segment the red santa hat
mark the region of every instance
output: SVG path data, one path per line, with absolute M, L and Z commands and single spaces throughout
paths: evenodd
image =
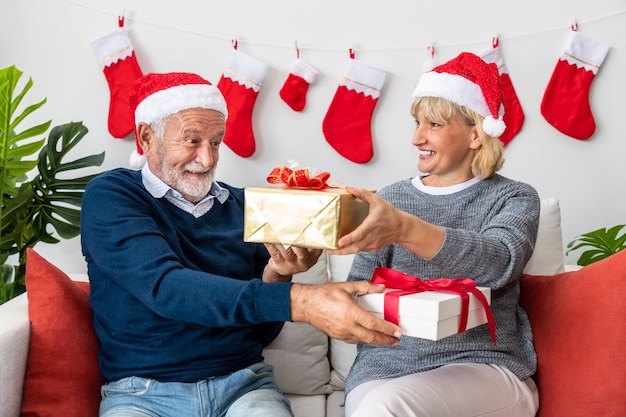
M 151 124 L 163 118 L 183 110 L 194 108 L 202 108 L 215 110 L 221 113 L 227 118 L 227 107 L 225 99 L 218 88 L 200 76 L 192 73 L 178 72 L 170 73 L 150 73 L 136 80 L 129 94 L 128 102 L 130 110 L 134 116 L 135 126 L 136 149 L 131 156 L 130 165 L 134 168 L 140 168 L 145 162 L 145 157 L 137 136 L 136 128 L 141 122 Z
M 475 54 L 464 52 L 453 59 L 441 65 L 435 67 L 421 76 L 413 93 L 413 98 L 428 97 L 435 97 L 442 98 L 467 108 L 484 117 L 483 130 L 492 137 L 499 137 L 504 131 L 506 127 L 502 117 L 504 112 L 503 101 L 503 96 L 500 77 L 497 65 L 493 63 L 488 63 Z

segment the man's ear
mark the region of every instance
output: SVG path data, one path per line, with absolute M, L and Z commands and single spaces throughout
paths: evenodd
M 139 145 L 142 149 L 144 156 L 148 153 L 152 144 L 156 142 L 156 138 L 154 136 L 154 132 L 149 125 L 143 122 L 140 122 L 137 127 L 137 136 Z

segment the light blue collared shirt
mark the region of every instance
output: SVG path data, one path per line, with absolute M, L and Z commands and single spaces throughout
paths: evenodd
M 142 169 L 142 182 L 148 192 L 155 198 L 164 198 L 171 203 L 182 210 L 198 218 L 207 213 L 213 206 L 215 198 L 222 204 L 229 198 L 229 191 L 223 188 L 214 180 L 207 196 L 198 203 L 195 204 L 185 199 L 180 193 L 169 186 L 151 172 L 146 162 Z

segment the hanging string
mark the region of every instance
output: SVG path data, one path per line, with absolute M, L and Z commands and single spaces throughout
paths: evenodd
M 211 39 L 232 42 L 232 38 L 213 34 L 207 34 L 202 32 L 189 30 L 135 18 L 129 18 L 131 21 L 151 26 Z M 413 44 L 410 46 L 390 46 L 378 48 L 360 48 L 360 51 L 372 52 L 414 50 L 430 46 L 426 44 L 420 45 Z M 118 16 L 118 15 L 96 7 L 84 5 L 72 0 L 57 0 L 74 6 L 83 8 L 103 15 Z M 519 34 L 501 38 L 505 40 L 517 39 L 534 36 L 544 33 L 556 32 L 562 30 L 562 27 L 533 32 Z M 250 44 L 267 47 L 282 48 L 291 48 L 291 45 L 253 41 Z M 626 10 L 623 10 L 607 15 L 585 21 L 584 23 L 589 23 L 606 19 L 626 14 Z M 483 44 L 482 40 L 470 42 L 458 42 L 446 44 L 439 44 L 439 47 L 459 47 L 471 44 Z M 311 46 L 307 46 L 305 49 L 323 51 L 346 51 L 342 48 L 326 48 Z M 577 30 L 578 23 L 572 23 L 571 30 Z

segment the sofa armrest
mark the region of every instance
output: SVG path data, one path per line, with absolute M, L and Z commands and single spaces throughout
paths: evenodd
M 0 417 L 15 417 L 19 416 L 30 341 L 30 323 L 28 313 L 28 300 L 26 294 L 21 295 L 5 303 L 0 306 L 0 405 Z
M 576 271 L 582 268 L 582 266 L 575 264 L 565 264 L 564 267 L 564 272 L 569 272 Z

